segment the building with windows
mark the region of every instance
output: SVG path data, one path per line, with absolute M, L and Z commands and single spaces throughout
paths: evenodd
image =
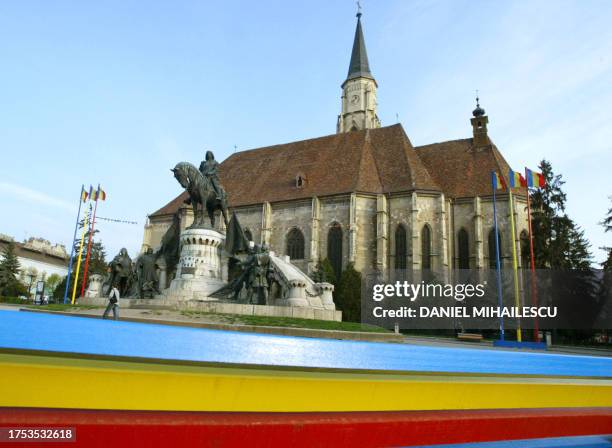
M 34 293 L 37 281 L 45 281 L 50 275 L 57 274 L 62 278 L 67 275 L 69 260 L 69 254 L 65 251 L 65 246 L 58 244 L 52 245 L 49 241 L 42 238 L 30 238 L 23 242 L 17 242 L 11 237 L 0 233 L 0 258 L 9 244 L 13 243 L 20 266 L 19 278 L 21 282 L 30 288 L 30 292 Z
M 487 268 L 495 265 L 495 243 L 491 175 L 494 170 L 506 177 L 510 168 L 488 134 L 488 118 L 478 101 L 470 119 L 471 135 L 467 138 L 414 147 L 400 124 L 382 126 L 377 114 L 377 84 L 368 61 L 360 14 L 358 16 L 347 78 L 342 84 L 341 112 L 337 119 L 337 133 L 316 138 L 238 152 L 221 162 L 220 179 L 228 193 L 230 206 L 236 213 L 249 238 L 258 243 L 266 243 L 278 254 L 290 256 L 291 261 L 306 272 L 311 272 L 320 259 L 328 258 L 338 276 L 349 262 L 359 271 L 376 270 L 389 277 L 396 269 L 445 271 L 457 268 Z M 504 265 L 512 262 L 512 244 L 520 245 L 519 238 L 526 238 L 527 224 L 525 193 L 515 192 L 514 210 L 510 210 L 507 192 L 499 190 L 497 203 L 501 258 Z M 142 248 L 159 246 L 161 238 L 177 213 L 183 228 L 191 223 L 191 209 L 183 206 L 183 194 L 148 216 Z M 517 229 L 516 240 L 511 242 L 509 227 L 510 213 L 514 214 Z

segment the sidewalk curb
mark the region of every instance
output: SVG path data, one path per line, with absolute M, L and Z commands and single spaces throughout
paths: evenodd
M 284 327 L 213 323 L 203 323 L 175 321 L 151 318 L 126 317 L 119 320 L 124 321 L 142 323 L 150 323 L 166 325 L 219 330 L 256 333 L 273 334 L 287 336 L 333 339 L 376 342 L 385 342 L 402 343 L 404 339 L 403 334 L 387 333 L 365 332 L 356 332 L 333 330 L 311 329 L 302 328 Z M 38 310 L 23 308 L 18 311 L 28 312 L 54 314 L 76 317 L 82 317 L 100 319 L 101 316 L 89 314 L 76 313 L 61 311 Z

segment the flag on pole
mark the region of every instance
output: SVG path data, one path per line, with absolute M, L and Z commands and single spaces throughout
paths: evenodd
M 513 171 L 512 169 L 509 169 L 509 173 L 508 175 L 510 182 L 510 187 L 512 188 L 525 187 L 527 186 L 527 182 L 521 173 Z
M 518 276 L 518 268 L 517 245 L 514 214 L 515 216 L 515 210 L 512 192 L 513 191 L 509 190 L 509 212 L 511 232 L 512 251 L 513 263 L 513 277 L 514 281 L 515 303 L 515 308 L 520 309 L 520 296 Z M 522 334 L 520 318 L 517 321 L 517 341 L 522 343 Z M 521 180 L 522 176 L 520 176 Z
M 527 186 L 531 188 L 541 188 L 545 187 L 546 183 L 545 178 L 543 174 L 532 171 L 525 167 L 526 173 L 526 178 Z
M 92 186 L 90 184 L 89 194 L 88 192 L 88 197 L 90 201 L 95 200 L 94 196 L 95 192 Z
M 86 201 L 87 196 L 87 192 L 85 191 L 84 184 L 82 184 L 78 209 L 73 238 L 73 242 L 71 250 L 70 260 L 69 264 L 64 295 L 64 303 L 68 303 L 68 295 L 71 275 L 74 257 L 74 243 L 76 239 L 82 203 Z
M 497 189 L 502 189 L 506 186 L 503 179 L 496 171 L 492 171 L 491 174 L 493 198 L 493 211 L 494 223 L 495 239 L 496 271 L 498 298 L 498 305 L 501 310 L 503 303 L 502 289 L 501 268 L 499 238 L 498 225 L 497 221 L 496 192 Z M 504 322 L 503 313 L 500 317 L 500 340 L 504 340 L 505 338 Z
M 99 186 L 97 193 L 97 199 L 102 200 L 100 201 L 105 201 L 106 197 L 106 194 L 104 190 L 102 190 Z
M 494 190 L 502 189 L 506 189 L 506 185 L 504 180 L 496 171 L 492 171 L 491 174 L 492 186 Z

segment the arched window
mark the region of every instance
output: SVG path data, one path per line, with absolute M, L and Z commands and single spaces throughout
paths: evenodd
M 334 223 L 330 228 L 328 232 L 327 249 L 327 257 L 333 268 L 337 280 L 339 281 L 342 270 L 342 252 L 343 234 L 342 229 L 339 223 Z
M 520 242 L 521 264 L 523 269 L 530 269 L 531 264 L 530 249 L 530 245 L 529 236 L 527 230 L 523 230 L 520 234 Z
M 457 237 L 458 253 L 458 269 L 469 269 L 469 239 L 468 232 L 463 228 L 461 228 L 458 233 Z
M 395 270 L 401 270 L 406 269 L 407 254 L 406 233 L 405 227 L 401 224 L 397 226 L 395 233 Z
M 248 241 L 253 241 L 253 238 L 252 233 L 249 229 L 245 229 L 244 234 Z
M 489 269 L 496 269 L 496 252 L 495 233 L 495 229 L 490 229 L 492 230 L 489 232 L 488 241 Z M 502 246 L 501 237 L 498 231 L 498 234 L 497 232 L 500 255 L 500 261 L 501 263 L 502 251 Z
M 421 269 L 426 270 L 431 269 L 431 230 L 429 225 L 425 224 L 422 229 L 421 234 L 421 258 L 422 256 L 421 265 Z
M 286 253 L 292 260 L 299 260 L 304 259 L 304 245 L 305 247 L 304 237 L 301 231 L 297 228 L 293 228 L 287 235 Z

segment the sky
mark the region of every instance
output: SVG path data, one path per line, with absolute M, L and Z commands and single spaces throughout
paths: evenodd
M 182 190 L 168 169 L 184 159 L 198 165 L 209 148 L 221 161 L 235 151 L 333 134 L 340 109 L 341 84 L 346 77 L 354 32 L 356 5 L 352 0 L 294 2 L 282 1 L 101 1 L 0 1 L 0 232 L 19 240 L 38 236 L 69 247 L 73 236 L 80 187 L 101 184 L 108 197 L 98 208 L 98 217 L 135 221 L 138 225 L 97 221 L 96 226 L 110 258 L 125 246 L 133 257 L 140 249 L 146 216 L 174 198 Z M 401 122 L 414 146 L 472 136 L 470 121 L 476 89 L 489 117 L 489 135 L 513 168 L 535 167 L 545 157 L 565 181 L 568 214 L 584 229 L 597 262 L 605 258 L 599 246 L 612 245 L 612 236 L 599 225 L 612 203 L 612 7 L 610 0 L 568 1 L 400 0 L 362 0 L 364 33 L 371 69 L 378 83 L 378 113 L 383 125 Z

